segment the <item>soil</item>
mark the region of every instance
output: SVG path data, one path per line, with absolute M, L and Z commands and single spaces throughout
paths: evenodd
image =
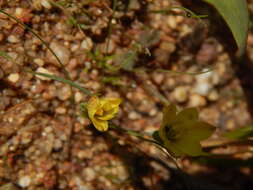
M 16 17 L 39 34 L 61 60 L 71 80 L 93 92 L 106 97 L 119 97 L 123 100 L 118 115 L 113 121 L 122 127 L 152 134 L 161 125 L 163 100 L 177 104 L 179 108 L 198 107 L 201 119 L 216 126 L 216 133 L 203 144 L 216 142 L 224 132 L 251 124 L 252 112 L 250 97 L 252 90 L 248 84 L 252 85 L 251 72 L 245 66 L 243 74 L 235 67 L 229 46 L 234 44 L 225 44 L 217 32 L 211 30 L 218 26 L 206 19 L 202 20 L 185 16 L 185 12 L 179 9 L 173 9 L 167 14 L 153 11 L 167 9 L 171 6 L 186 6 L 190 9 L 193 4 L 178 1 L 150 0 L 118 0 L 115 11 L 110 0 L 90 0 L 86 1 L 70 0 L 59 1 L 39 0 L 14 0 L 10 1 L 0 1 L 0 9 Z M 20 189 L 35 190 L 60 189 L 67 190 L 134 190 L 197 189 L 248 190 L 253 189 L 252 168 L 252 146 L 238 146 L 220 147 L 210 152 L 223 155 L 216 159 L 186 158 L 178 161 L 184 172 L 178 171 L 172 161 L 166 158 L 162 151 L 153 145 L 117 131 L 99 132 L 92 126 L 88 118 L 81 115 L 80 104 L 88 100 L 89 96 L 76 89 L 51 79 L 29 73 L 27 69 L 56 75 L 63 78 L 67 77 L 63 68 L 44 44 L 27 29 L 5 15 L 0 13 L 0 51 L 6 53 L 13 61 L 0 56 L 0 190 L 16 190 Z M 247 51 L 247 66 L 252 67 L 253 53 L 253 36 L 250 30 Z M 253 12 L 253 4 L 249 1 L 249 9 Z M 224 24 L 221 29 L 227 30 Z M 245 81 L 246 75 L 250 80 Z

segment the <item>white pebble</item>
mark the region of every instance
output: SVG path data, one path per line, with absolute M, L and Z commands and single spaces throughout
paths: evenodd
M 204 106 L 206 105 L 206 100 L 203 96 L 196 94 L 194 94 L 190 96 L 189 105 L 189 106 L 193 107 Z
M 174 91 L 173 93 L 174 97 L 176 100 L 177 101 L 181 103 L 181 102 L 185 102 L 187 99 L 188 95 L 188 91 L 186 87 L 182 86 L 178 87 L 174 90 Z
M 75 98 L 74 96 L 75 100 L 76 103 L 82 102 L 81 101 L 83 97 L 82 93 L 78 92 L 76 92 L 75 94 Z
M 175 17 L 173 16 L 168 16 L 167 23 L 170 28 L 175 29 L 177 27 L 177 23 Z
M 67 110 L 66 109 L 65 107 L 57 107 L 55 111 L 56 113 L 61 114 L 65 114 Z
M 34 58 L 34 63 L 41 67 L 44 65 L 44 61 L 42 59 L 38 58 L 36 58 L 35 60 Z
M 60 139 L 56 139 L 55 141 L 54 139 L 54 143 L 53 148 L 56 150 L 58 150 L 62 148 L 63 144 L 61 140 Z
M 64 100 L 63 101 L 68 99 L 69 97 L 70 99 L 71 93 L 71 88 L 70 87 L 65 85 L 66 86 L 61 87 L 57 92 L 57 96 L 60 100 Z
M 50 8 L 52 7 L 49 1 L 47 0 L 41 0 L 41 4 L 44 8 L 48 9 L 52 9 Z
M 7 41 L 11 43 L 18 43 L 20 41 L 19 38 L 15 37 L 17 36 L 11 35 L 9 37 L 8 35 Z
M 214 101 L 218 100 L 219 96 L 218 92 L 214 90 L 210 92 L 208 96 L 208 98 L 210 101 Z
M 194 89 L 194 92 L 200 95 L 206 96 L 210 91 L 212 87 L 210 83 L 206 82 L 200 82 L 199 84 L 198 82 Z
M 47 127 L 43 130 L 47 133 L 51 133 L 53 130 L 53 128 L 51 127 Z
M 55 42 L 53 42 L 50 44 L 50 48 L 52 48 L 52 49 L 60 60 L 64 65 L 68 64 L 70 57 L 70 51 L 63 45 L 59 44 Z M 56 61 L 55 57 L 54 59 L 56 63 L 56 64 L 60 64 Z
M 31 178 L 28 176 L 24 176 L 20 178 L 18 182 L 19 185 L 23 188 L 25 188 L 29 186 L 31 182 Z
M 15 16 L 18 18 L 22 17 L 24 13 L 24 9 L 19 7 L 15 9 Z
M 137 112 L 133 111 L 128 114 L 129 119 L 134 120 L 141 118 L 140 117 L 140 116 Z
M 91 168 L 85 168 L 83 171 L 84 177 L 85 175 L 85 180 L 87 181 L 91 181 L 95 179 L 96 177 L 96 172 Z
M 8 80 L 13 83 L 16 83 L 19 79 L 20 77 L 18 73 L 13 73 L 8 76 Z
M 38 72 L 47 74 L 51 74 L 52 76 L 52 73 L 46 69 L 42 67 L 40 67 L 35 71 Z M 50 78 L 38 75 L 36 75 L 36 77 L 42 80 L 46 81 L 50 81 L 51 79 Z
M 91 50 L 93 46 L 93 43 L 91 39 L 87 37 L 86 36 L 86 40 L 85 38 L 81 43 L 81 48 L 87 50 Z

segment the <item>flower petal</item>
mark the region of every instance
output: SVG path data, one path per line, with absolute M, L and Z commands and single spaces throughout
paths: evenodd
M 108 111 L 109 111 L 114 108 L 118 107 L 119 105 L 122 101 L 120 98 L 102 98 L 101 101 L 101 103 L 103 110 Z
M 89 100 L 87 104 L 88 115 L 90 119 L 92 119 L 97 111 L 101 106 L 99 100 L 99 98 L 95 96 L 92 96 Z
M 190 127 L 189 132 L 191 133 L 191 137 L 192 139 L 197 141 L 201 141 L 208 138 L 209 137 L 210 137 L 215 130 L 215 127 L 209 124 L 204 122 L 198 121 L 199 122 L 194 122 Z
M 173 104 L 170 105 L 165 107 L 164 106 L 163 113 L 163 119 L 162 126 L 166 125 L 170 125 L 176 117 L 176 113 L 177 109 L 175 105 Z
M 180 150 L 184 153 L 186 154 L 184 155 L 193 156 L 198 156 L 206 154 L 202 151 L 202 149 L 200 143 L 196 141 L 189 141 L 189 139 L 188 139 L 183 138 L 178 141 L 174 143 L 174 146 Z
M 187 108 L 185 109 L 178 113 L 178 114 L 174 122 L 178 124 L 179 123 L 186 123 L 194 121 L 197 121 L 198 119 L 198 112 L 196 108 Z
M 108 121 L 98 120 L 100 119 L 94 118 L 92 119 L 91 120 L 96 129 L 100 131 L 106 131 L 108 128 Z
M 167 151 L 174 157 L 180 157 L 185 155 L 185 153 L 181 151 L 181 150 L 177 148 L 173 142 L 167 141 L 163 143 L 165 144 L 164 145 Z
M 109 111 L 104 112 L 104 115 L 102 116 L 97 116 L 98 119 L 103 120 L 109 120 L 113 118 L 113 116 L 114 118 L 119 109 L 119 107 L 116 107 L 114 108 Z

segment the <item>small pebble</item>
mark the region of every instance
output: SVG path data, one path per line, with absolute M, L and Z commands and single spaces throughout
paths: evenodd
M 44 65 L 44 61 L 42 59 L 38 58 L 36 58 L 35 60 L 34 58 L 34 63 L 41 67 Z
M 11 35 L 9 37 L 8 35 L 7 41 L 11 43 L 18 43 L 20 41 L 19 38 L 15 37 L 17 36 Z
M 20 76 L 18 73 L 13 73 L 8 76 L 8 80 L 13 83 L 15 83 L 19 80 Z
M 66 85 L 57 90 L 57 96 L 60 100 L 64 100 L 63 101 L 68 99 L 69 97 L 70 99 L 71 93 L 71 88 L 68 86 Z
M 57 140 L 54 140 L 53 148 L 56 150 L 58 150 L 62 148 L 63 144 L 61 140 L 59 139 L 55 139 Z
M 210 92 L 208 96 L 208 100 L 213 101 L 217 101 L 219 99 L 219 95 L 217 91 L 214 90 Z
M 67 110 L 66 109 L 65 107 L 57 107 L 55 111 L 56 113 L 61 114 L 65 114 Z
M 43 130 L 47 133 L 51 133 L 53 130 L 53 128 L 51 127 L 47 127 Z
M 68 64 L 68 63 L 70 59 L 70 52 L 68 48 L 63 45 L 60 44 L 55 42 L 53 42 L 50 44 L 50 48 L 52 48 L 52 49 L 60 60 L 64 65 Z M 54 58 L 56 57 L 53 57 L 54 63 L 58 65 L 59 65 L 58 61 Z
M 212 87 L 210 83 L 208 82 L 200 82 L 199 84 L 198 82 L 194 89 L 194 93 L 195 92 L 200 95 L 206 96 L 209 92 Z
M 19 7 L 18 8 L 17 7 L 15 11 L 15 15 L 17 18 L 21 18 L 23 15 L 24 9 Z
M 85 180 L 87 181 L 91 181 L 95 179 L 96 177 L 96 172 L 91 168 L 85 168 L 83 171 L 84 177 L 85 175 Z
M 77 103 L 81 102 L 81 101 L 83 97 L 82 93 L 78 92 L 76 92 L 74 97 L 75 99 L 76 104 Z
M 164 74 L 162 73 L 155 73 L 153 77 L 154 81 L 158 84 L 161 84 L 163 82 L 164 78 Z
M 41 4 L 44 8 L 48 9 L 52 9 L 50 8 L 52 7 L 49 1 L 47 0 L 41 0 Z
M 157 110 L 155 109 L 151 109 L 149 113 L 150 116 L 155 116 L 157 114 Z
M 31 182 L 31 178 L 28 176 L 24 176 L 20 178 L 18 182 L 19 185 L 23 188 L 25 188 L 29 186 Z
M 42 67 L 40 67 L 35 71 L 38 72 L 47 74 L 51 74 L 52 76 L 52 73 L 46 69 Z M 36 77 L 42 80 L 46 81 L 50 81 L 51 79 L 50 78 L 38 75 L 36 75 Z
M 188 97 L 188 91 L 187 87 L 181 86 L 179 87 L 177 87 L 174 91 L 173 93 L 174 97 L 176 100 L 177 101 L 181 103 L 186 101 Z
M 141 118 L 140 117 L 140 116 L 137 112 L 133 111 L 131 111 L 128 115 L 129 119 L 134 120 Z
M 177 23 L 174 16 L 168 16 L 167 23 L 170 28 L 175 29 L 177 27 Z
M 93 45 L 93 44 L 92 40 L 88 37 L 86 37 L 81 43 L 81 48 L 85 50 L 89 50 L 88 51 L 92 49 Z
M 189 106 L 193 107 L 204 106 L 206 105 L 206 100 L 203 96 L 196 94 L 194 94 L 190 96 L 189 105 Z
M 80 150 L 77 154 L 77 157 L 80 159 L 88 159 L 92 158 L 93 155 L 91 151 Z

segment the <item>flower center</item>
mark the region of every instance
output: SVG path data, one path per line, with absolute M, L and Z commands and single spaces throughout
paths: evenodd
M 105 111 L 101 108 L 97 110 L 95 114 L 95 115 L 102 116 L 103 116 L 104 112 Z
M 167 136 L 168 140 L 176 140 L 178 136 L 177 132 L 171 127 L 173 126 L 166 126 L 165 128 L 166 134 L 166 138 Z

